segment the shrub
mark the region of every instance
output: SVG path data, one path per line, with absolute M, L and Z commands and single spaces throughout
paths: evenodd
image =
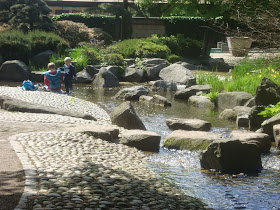
M 93 30 L 89 29 L 85 24 L 81 23 L 77 23 L 72 21 L 66 20 L 62 21 L 56 21 L 55 23 L 57 30 L 58 35 L 67 40 L 72 48 L 77 46 L 78 43 L 83 42 L 89 42 L 92 37 L 93 39 Z
M 26 34 L 20 31 L 16 31 L 7 31 L 0 33 L 0 53 L 3 57 L 4 61 L 9 60 L 15 59 L 20 60 L 28 64 L 32 57 L 37 54 L 45 50 L 51 50 L 55 52 L 62 53 L 69 47 L 67 42 L 61 38 L 57 35 L 53 33 L 38 31 L 34 31 L 26 33 Z
M 175 63 L 179 61 L 180 61 L 180 57 L 176 55 L 172 54 L 167 57 L 167 61 L 171 63 Z
M 108 45 L 112 43 L 113 37 L 108 33 L 104 31 L 100 28 L 94 28 L 92 29 L 93 31 L 93 38 L 97 40 L 103 40 L 105 43 L 105 45 Z
M 89 65 L 93 65 L 101 63 L 102 59 L 102 57 L 101 57 L 99 52 L 97 48 L 89 47 L 87 47 L 82 50 L 82 54 L 87 58 L 87 62 Z
M 137 57 L 136 55 L 136 51 L 138 46 L 141 42 L 142 41 L 146 39 L 126 39 L 128 40 L 124 40 L 113 45 L 112 46 L 117 48 L 123 56 L 125 58 L 133 58 Z
M 166 45 L 162 45 L 150 42 L 142 42 L 137 46 L 136 55 L 137 57 L 148 58 L 156 58 L 154 57 L 161 58 L 166 58 L 170 55 L 171 51 L 170 50 Z
M 113 37 L 115 36 L 115 17 L 104 16 L 100 15 L 92 15 L 80 13 L 78 14 L 69 13 L 67 14 L 62 14 L 54 17 L 53 20 L 57 21 L 64 20 L 70 20 L 74 22 L 80 23 L 84 23 L 87 27 L 92 28 L 102 28 L 102 30 L 108 33 Z
M 155 43 L 159 44 L 166 45 L 170 48 L 171 52 L 172 53 L 180 56 L 187 57 L 195 58 L 199 56 L 200 56 L 201 51 L 202 43 L 201 41 L 194 40 L 190 38 L 186 37 L 185 37 L 181 34 L 177 34 L 176 36 L 172 35 L 169 37 L 159 37 L 155 35 L 154 35 L 149 39 Z
M 125 62 L 123 56 L 119 54 L 105 54 L 103 57 L 103 63 L 106 65 L 124 66 L 125 64 Z

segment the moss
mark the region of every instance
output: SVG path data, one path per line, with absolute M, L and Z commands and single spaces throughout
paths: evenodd
M 209 141 L 199 139 L 197 140 L 178 139 L 174 138 L 167 138 L 169 139 L 165 139 L 163 143 L 163 146 L 168 148 L 169 149 L 187 150 L 193 151 L 194 150 L 203 150 L 207 148 L 211 142 Z

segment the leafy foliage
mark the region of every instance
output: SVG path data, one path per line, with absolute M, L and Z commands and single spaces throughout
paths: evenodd
M 65 49 L 69 47 L 68 43 L 57 35 L 53 33 L 46 32 L 40 31 L 33 31 L 26 33 L 20 31 L 14 30 L 12 31 L 8 31 L 0 33 L 0 53 L 3 57 L 4 61 L 9 60 L 17 59 L 22 61 L 28 64 L 30 59 L 35 55 L 45 50 L 51 50 L 58 53 L 64 53 Z
M 154 43 L 150 42 L 141 42 L 137 47 L 136 53 L 135 51 L 137 57 L 146 58 L 164 58 L 164 59 L 168 57 L 171 53 L 171 50 L 167 47 L 169 46 Z
M 5 0 L 1 2 L 0 7 L 2 11 L 1 12 L 0 20 L 11 25 L 12 28 L 21 30 L 26 32 L 32 30 L 38 29 L 46 31 L 50 31 L 54 29 L 53 23 L 50 17 L 48 16 L 51 10 L 43 0 Z
M 124 59 L 122 55 L 118 54 L 105 54 L 102 59 L 103 63 L 103 64 L 108 65 L 123 66 L 125 65 Z
M 264 110 L 257 114 L 260 115 L 261 115 L 265 117 L 272 117 L 279 113 L 280 113 L 280 102 L 279 102 L 275 105 L 270 105 L 267 107 L 265 107 L 265 110 Z

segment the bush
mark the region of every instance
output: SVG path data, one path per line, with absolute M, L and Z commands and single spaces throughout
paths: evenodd
M 20 31 L 7 31 L 0 33 L 0 53 L 3 57 L 4 61 L 9 60 L 17 59 L 29 64 L 29 60 L 35 55 L 46 50 L 51 50 L 58 53 L 64 53 L 65 49 L 69 47 L 68 43 L 57 35 L 53 33 L 38 31 L 34 31 L 26 33 L 26 34 Z
M 103 63 L 106 65 L 124 66 L 125 64 L 125 62 L 123 56 L 119 54 L 105 54 L 103 57 Z
M 172 54 L 167 57 L 167 61 L 171 63 L 175 63 L 179 61 L 180 61 L 180 57 L 176 55 Z
M 155 35 L 150 39 L 153 42 L 158 44 L 167 45 L 170 49 L 172 51 L 170 52 L 179 56 L 186 57 L 195 58 L 199 56 L 200 56 L 202 46 L 202 42 L 200 41 L 194 40 L 190 38 L 186 37 L 185 38 L 182 34 L 178 34 L 175 36 L 171 35 L 170 37 L 159 37 Z
M 117 48 L 121 54 L 122 54 L 124 58 L 136 58 L 136 51 L 138 46 L 144 39 L 129 39 L 118 42 L 109 47 L 114 47 L 116 51 Z M 109 52 L 109 49 L 108 50 Z
M 54 17 L 53 20 L 58 21 L 66 20 L 70 20 L 74 22 L 80 23 L 84 23 L 87 27 L 92 28 L 102 28 L 102 30 L 108 33 L 113 37 L 115 37 L 115 17 L 104 16 L 98 15 L 92 15 L 80 13 L 78 14 L 69 13 L 67 14 L 62 14 Z
M 91 29 L 93 30 L 93 38 L 97 40 L 102 40 L 105 42 L 105 46 L 106 45 L 112 44 L 113 37 L 108 33 L 99 28 L 95 28 Z
M 87 61 L 88 65 L 95 65 L 101 63 L 102 59 L 102 56 L 101 58 L 100 53 L 97 48 L 89 47 L 87 47 L 82 50 L 82 54 L 87 58 Z
M 170 49 L 165 45 L 162 45 L 150 42 L 142 42 L 137 46 L 136 55 L 137 57 L 148 58 L 164 58 L 164 59 L 168 57 L 171 53 Z
M 56 21 L 55 23 L 57 30 L 57 34 L 69 42 L 71 48 L 76 47 L 78 43 L 83 42 L 89 42 L 92 37 L 93 39 L 93 30 L 89 29 L 85 24 L 81 23 L 77 23 L 72 21 L 65 20 L 63 21 Z

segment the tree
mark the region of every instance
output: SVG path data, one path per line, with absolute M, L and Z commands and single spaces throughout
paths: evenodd
M 165 1 L 159 0 L 139 0 L 140 7 L 146 7 L 153 4 L 158 3 L 164 4 L 163 15 L 177 15 L 196 16 L 200 16 L 212 21 L 215 25 L 204 31 L 208 37 L 205 41 L 206 41 L 208 47 L 204 49 L 204 55 L 208 55 L 211 42 L 211 30 L 215 30 L 214 27 L 219 27 L 219 31 L 224 33 L 227 35 L 237 35 L 248 36 L 258 41 L 259 46 L 268 47 L 279 47 L 280 43 L 280 0 L 203 0 L 169 0 Z M 217 16 L 222 16 L 221 21 L 213 21 Z
M 46 4 L 43 0 L 4 0 L 0 2 L 0 6 L 1 12 L 0 21 L 7 23 L 13 28 L 22 30 L 27 31 L 37 29 L 48 31 L 55 29 L 53 23 L 49 15 L 51 10 Z

